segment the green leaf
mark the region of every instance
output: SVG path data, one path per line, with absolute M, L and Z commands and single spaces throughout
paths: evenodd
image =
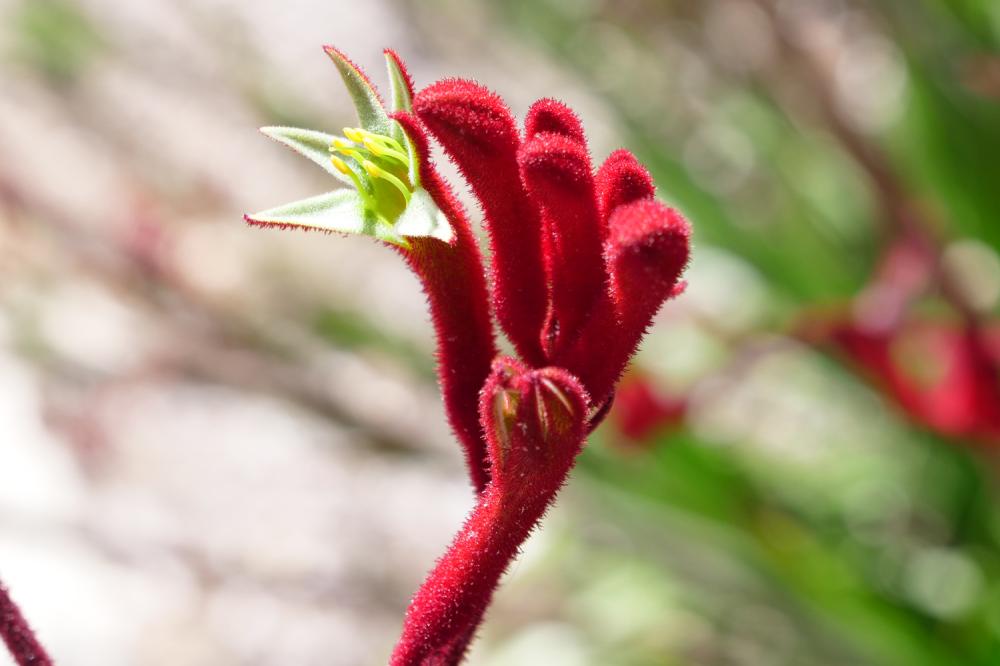
M 391 129 L 389 120 L 379 96 L 364 73 L 343 54 L 332 46 L 325 46 L 324 50 L 337 66 L 356 108 L 361 127 L 376 134 L 389 135 Z
M 322 231 L 364 235 L 405 247 L 410 245 L 392 227 L 365 210 L 358 192 L 354 190 L 342 189 L 280 206 L 245 217 L 249 223 L 264 226 L 291 226 Z
M 352 185 L 351 180 L 346 176 L 334 168 L 330 160 L 329 147 L 335 136 L 318 131 L 287 127 L 264 127 L 259 130 L 267 136 L 283 144 L 317 164 L 330 174 L 345 184 Z
M 436 205 L 428 192 L 422 188 L 417 188 L 411 196 L 409 203 L 396 221 L 395 230 L 398 234 L 408 237 L 433 237 L 447 243 L 453 238 L 453 230 L 445 215 Z

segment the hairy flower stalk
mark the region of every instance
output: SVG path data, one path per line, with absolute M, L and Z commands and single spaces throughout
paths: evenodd
M 529 110 L 523 135 L 501 97 L 472 81 L 446 78 L 415 94 L 404 65 L 392 51 L 386 53 L 393 94 L 389 112 L 366 76 L 340 52 L 327 47 L 358 109 L 360 128 L 345 128 L 342 136 L 291 128 L 265 128 L 265 133 L 299 152 L 350 187 L 246 217 L 251 224 L 369 235 L 397 249 L 422 282 L 437 334 L 440 381 L 448 418 L 465 450 L 477 502 L 463 528 L 413 598 L 391 662 L 394 666 L 457 664 L 465 654 L 500 579 L 563 485 L 588 434 L 608 410 L 616 383 L 660 306 L 683 288 L 678 281 L 689 258 L 690 228 L 680 213 L 655 200 L 651 177 L 630 152 L 619 149 L 594 170 L 582 125 L 571 109 L 556 100 L 542 99 Z M 437 140 L 460 170 L 482 208 L 492 257 L 489 289 L 480 253 L 466 216 L 429 159 L 428 136 Z M 498 357 L 494 341 L 492 312 L 520 358 Z
M 400 641 L 390 662 L 393 666 L 457 663 L 462 657 L 499 580 L 525 540 L 556 495 L 583 444 L 589 399 L 579 382 L 568 373 L 556 368 L 532 370 L 512 358 L 498 359 L 482 393 L 480 410 L 489 437 L 488 448 L 494 477 L 457 537 L 411 602 Z
M 45 650 L 38 640 L 4 585 L 0 582 L 0 635 L 18 666 L 49 666 L 52 662 Z

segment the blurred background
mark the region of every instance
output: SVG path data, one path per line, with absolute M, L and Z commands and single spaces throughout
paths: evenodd
M 468 663 L 478 665 L 1000 665 L 1000 307 L 1000 4 L 994 0 L 552 0 L 469 1 L 0 0 L 0 574 L 59 663 L 69 665 L 363 665 L 384 663 L 397 636 L 406 602 L 473 504 L 458 448 L 444 421 L 433 374 L 433 338 L 417 283 L 393 253 L 365 239 L 249 229 L 240 215 L 331 189 L 326 174 L 255 132 L 260 125 L 288 124 L 332 131 L 355 122 L 346 93 L 319 45 L 336 44 L 384 84 L 381 48 L 391 45 L 407 59 L 419 88 L 443 76 L 473 76 L 502 93 L 520 118 L 536 97 L 556 96 L 579 110 L 598 160 L 624 145 L 649 166 L 664 197 L 693 220 L 696 245 L 688 292 L 665 308 L 564 492 L 500 590 Z

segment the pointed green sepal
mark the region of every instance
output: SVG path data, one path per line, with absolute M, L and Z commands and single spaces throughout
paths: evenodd
M 386 50 L 385 55 L 391 91 L 391 108 L 394 112 L 399 111 L 412 112 L 412 96 L 409 83 L 406 75 L 394 52 Z
M 364 209 L 361 198 L 356 191 L 343 189 L 287 204 L 244 217 L 252 225 L 268 227 L 293 227 L 339 233 L 365 235 L 408 248 L 410 244 L 391 226 Z
M 447 218 L 434 202 L 427 190 L 418 187 L 412 194 L 408 204 L 397 220 L 394 226 L 396 233 L 406 237 L 434 237 L 446 243 L 450 243 L 454 235 L 453 230 Z
M 412 113 L 412 93 L 410 81 L 396 53 L 391 50 L 385 50 L 385 56 L 391 92 L 391 108 L 393 112 L 403 111 Z M 410 179 L 417 187 L 420 183 L 418 165 L 418 158 L 411 142 L 402 127 L 397 122 L 391 122 L 391 136 L 406 148 L 410 162 Z
M 365 74 L 339 50 L 331 46 L 323 46 L 324 50 L 337 67 L 342 77 L 356 108 L 360 124 L 366 130 L 376 134 L 389 135 L 391 130 L 389 119 L 379 95 Z
M 283 144 L 317 164 L 340 181 L 348 185 L 353 185 L 352 181 L 346 175 L 335 169 L 330 160 L 331 154 L 329 148 L 335 136 L 318 131 L 287 127 L 263 127 L 259 130 L 270 138 Z

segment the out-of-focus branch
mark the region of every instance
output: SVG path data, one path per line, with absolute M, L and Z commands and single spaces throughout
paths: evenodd
M 18 607 L 10 596 L 6 587 L 0 581 L 0 635 L 12 655 L 19 666 L 50 666 L 52 662 Z
M 783 97 L 781 80 L 786 79 L 789 71 L 798 73 L 794 86 L 814 102 L 809 110 L 818 117 L 847 153 L 867 175 L 886 224 L 890 242 L 904 238 L 928 251 L 932 278 L 944 297 L 969 325 L 973 325 L 981 318 L 976 308 L 970 304 L 964 291 L 941 261 L 942 249 L 937 227 L 924 206 L 917 201 L 883 149 L 856 129 L 845 116 L 836 95 L 831 64 L 820 57 L 816 51 L 803 46 L 804 41 L 789 20 L 777 13 L 774 0 L 754 0 L 771 20 L 779 51 L 780 72 L 776 70 L 764 74 L 764 82 L 779 100 Z

